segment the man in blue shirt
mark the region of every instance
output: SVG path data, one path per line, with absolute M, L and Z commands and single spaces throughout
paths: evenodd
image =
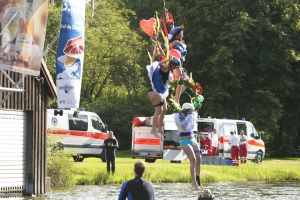
M 152 183 L 144 179 L 144 175 L 146 171 L 146 165 L 143 161 L 139 161 L 135 163 L 134 167 L 134 171 L 136 176 L 135 179 L 130 180 L 123 183 L 121 187 L 121 189 L 118 200 L 126 200 L 126 198 L 129 200 L 154 200 L 154 194 L 155 192 L 154 187 Z

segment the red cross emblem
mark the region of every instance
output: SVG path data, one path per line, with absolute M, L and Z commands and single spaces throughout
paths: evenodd
M 53 125 L 57 125 L 57 118 L 55 117 L 52 118 L 52 123 Z

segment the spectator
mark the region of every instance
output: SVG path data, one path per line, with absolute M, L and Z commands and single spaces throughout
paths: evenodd
M 248 136 L 244 135 L 244 131 L 242 130 L 240 130 L 240 144 L 239 142 L 240 148 L 240 163 L 242 164 L 246 164 L 247 160 L 248 151 L 247 144 L 247 137 Z
M 232 130 L 230 133 L 231 135 L 229 143 L 231 146 L 231 151 L 232 165 L 235 166 L 239 166 L 239 144 L 240 140 L 239 136 L 237 136 Z
M 111 171 L 113 175 L 115 172 L 115 165 L 116 153 L 116 149 L 119 148 L 118 142 L 113 133 L 113 131 L 109 131 L 108 134 L 108 138 L 104 140 L 105 154 L 107 166 L 107 172 L 110 173 L 110 171 Z
M 135 178 L 131 180 L 124 182 L 122 186 L 121 185 L 121 189 L 118 200 L 125 200 L 126 198 L 129 200 L 154 200 L 154 191 L 155 193 L 154 187 L 152 183 L 144 179 L 144 175 L 146 171 L 146 165 L 143 161 L 139 161 L 135 163 L 134 168 Z
M 213 128 L 212 133 L 209 134 L 209 136 L 211 140 L 211 151 L 208 152 L 208 156 L 217 156 L 219 141 L 218 142 L 218 137 L 216 129 L 214 129 Z
M 214 200 L 215 199 L 210 189 L 206 189 L 203 191 L 203 195 L 202 193 L 198 198 L 198 200 Z

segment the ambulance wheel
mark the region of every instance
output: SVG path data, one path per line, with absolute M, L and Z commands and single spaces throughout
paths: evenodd
M 146 161 L 144 162 L 153 163 L 157 160 L 154 158 L 149 158 L 144 160 Z
M 258 164 L 262 163 L 263 158 L 262 157 L 262 152 L 257 152 L 257 155 L 255 156 L 254 161 L 256 163 L 260 163 Z
M 73 160 L 76 162 L 82 162 L 84 159 L 85 158 L 79 155 L 75 155 L 77 156 L 73 156 Z

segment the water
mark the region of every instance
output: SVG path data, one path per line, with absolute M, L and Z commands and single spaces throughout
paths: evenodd
M 215 194 L 216 200 L 240 200 L 238 199 L 248 200 L 300 200 L 300 181 L 274 181 L 270 182 L 234 182 L 207 184 L 203 185 L 207 188 L 211 189 L 214 194 Z M 25 198 L 25 200 L 91 200 L 117 200 L 120 189 L 120 185 L 104 185 L 102 186 L 77 186 L 66 188 L 52 188 L 52 191 L 41 196 L 37 197 Z M 154 184 L 155 190 L 156 200 L 197 200 L 201 192 L 193 189 L 189 184 L 183 183 L 163 183 L 159 184 Z

